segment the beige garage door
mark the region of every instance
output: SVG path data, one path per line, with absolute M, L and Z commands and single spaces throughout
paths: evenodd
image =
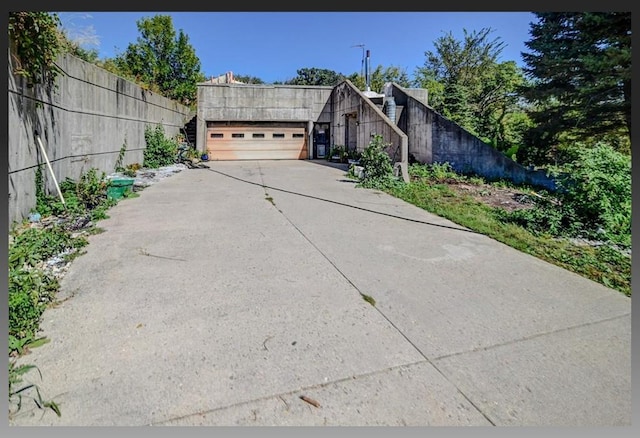
M 210 160 L 239 160 L 284 159 L 308 159 L 308 150 L 305 132 L 305 128 L 291 127 L 273 127 L 239 126 L 231 127 L 226 126 L 222 127 L 208 127 L 207 132 L 207 150 Z

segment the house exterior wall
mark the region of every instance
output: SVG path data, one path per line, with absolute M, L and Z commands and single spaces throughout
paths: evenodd
M 33 132 L 37 130 L 52 166 L 56 179 L 60 182 L 67 178 L 77 179 L 90 168 L 96 168 L 107 173 L 113 172 L 121 148 L 126 141 L 127 146 L 123 164 L 143 162 L 143 151 L 146 146 L 144 136 L 145 128 L 162 124 L 168 137 L 178 133 L 190 117 L 189 108 L 155 93 L 147 91 L 134 84 L 92 64 L 70 55 L 61 55 L 56 62 L 64 72 L 56 78 L 56 87 L 48 89 L 40 85 L 29 87 L 24 78 L 13 74 L 13 57 L 8 52 L 8 111 L 9 217 L 10 222 L 21 221 L 35 205 L 35 169 L 42 164 L 47 192 L 55 194 L 55 184 L 49 173 Z
M 333 97 L 332 140 L 332 145 L 345 145 L 346 131 L 346 114 L 357 114 L 357 140 L 356 149 L 361 152 L 367 147 L 373 135 L 381 135 L 384 142 L 391 145 L 386 149 L 393 162 L 407 162 L 407 139 L 407 135 L 386 116 L 377 106 L 349 81 L 345 81 L 334 88 L 332 96 Z
M 200 83 L 198 87 L 197 134 L 197 148 L 202 151 L 206 146 L 206 138 L 207 122 L 304 122 L 308 124 L 315 122 L 329 122 L 331 109 L 329 104 L 332 87 L 291 86 L 285 85 L 229 84 L 220 84 Z M 311 129 L 307 130 L 311 137 Z

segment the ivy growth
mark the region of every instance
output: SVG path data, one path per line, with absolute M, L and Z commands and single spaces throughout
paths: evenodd
M 123 166 L 124 158 L 126 153 L 127 147 L 126 137 L 120 149 L 115 165 L 115 169 L 114 167 L 115 172 L 121 172 L 125 170 Z
M 16 65 L 13 73 L 24 76 L 30 83 L 52 84 L 61 71 L 54 62 L 62 49 L 61 39 L 59 30 L 60 20 L 56 13 L 40 12 L 10 12 L 8 21 L 9 39 L 15 52 Z

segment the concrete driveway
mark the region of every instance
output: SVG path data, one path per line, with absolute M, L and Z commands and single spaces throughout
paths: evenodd
M 106 232 L 91 237 L 86 253 L 75 260 L 62 283 L 62 304 L 45 312 L 42 328 L 51 341 L 22 359 L 39 367 L 43 380 L 36 379 L 45 398 L 54 398 L 63 414 L 24 409 L 11 423 L 17 425 L 234 425 L 585 426 L 631 425 L 631 298 L 470 231 L 378 191 L 356 188 L 341 169 L 310 161 L 208 162 L 210 169 L 186 170 L 144 189 L 138 198 L 124 200 L 110 211 L 110 219 L 98 223 Z

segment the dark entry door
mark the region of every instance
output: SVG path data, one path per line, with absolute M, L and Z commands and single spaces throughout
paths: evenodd
M 330 152 L 330 146 L 329 123 L 318 123 L 314 125 L 313 147 L 314 149 L 314 158 L 325 158 Z

